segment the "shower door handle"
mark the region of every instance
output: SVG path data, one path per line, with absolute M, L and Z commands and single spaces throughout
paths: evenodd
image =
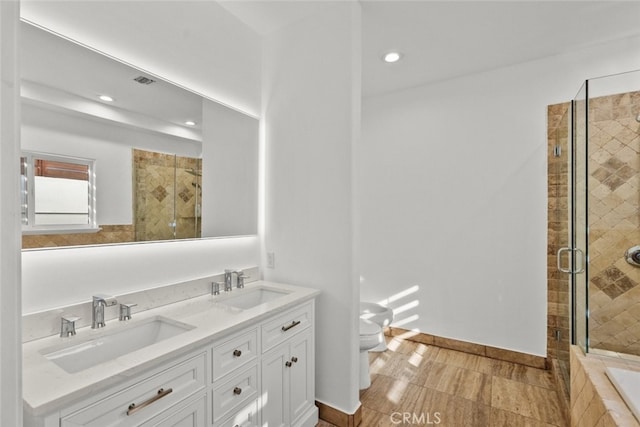
M 561 259 L 564 252 L 568 252 L 572 251 L 572 249 L 568 247 L 562 247 L 564 248 L 560 248 L 557 252 L 557 266 L 558 270 L 564 273 L 572 273 L 571 269 L 562 267 Z
M 584 252 L 580 249 L 575 247 L 574 251 L 580 255 L 580 268 L 575 270 L 574 273 L 576 274 L 580 274 L 584 272 L 585 270 L 585 256 Z M 578 260 L 577 262 L 578 257 L 576 257 L 576 265 L 578 265 Z
M 583 251 L 579 248 L 575 248 L 563 247 L 558 250 L 557 255 L 557 267 L 559 271 L 570 274 L 582 274 L 585 270 L 584 266 L 585 264 L 585 256 Z M 561 259 L 564 252 L 575 252 L 579 254 L 580 264 L 580 268 L 573 270 L 570 268 L 566 268 L 562 267 Z M 578 265 L 577 261 L 578 257 L 575 258 L 576 261 L 575 264 Z

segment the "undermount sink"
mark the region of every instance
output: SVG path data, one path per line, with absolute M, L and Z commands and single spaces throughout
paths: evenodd
M 42 354 L 48 359 L 69 373 L 75 373 L 135 351 L 193 329 L 193 326 L 159 316 L 154 318 L 134 324 L 128 324 L 114 332 L 103 335 L 74 345 L 61 348 L 57 347 L 52 349 L 43 350 Z
M 235 295 L 220 301 L 219 303 L 232 307 L 244 310 L 249 309 L 289 294 L 289 292 L 262 288 L 258 288 L 256 289 L 247 289 L 239 290 L 237 295 Z

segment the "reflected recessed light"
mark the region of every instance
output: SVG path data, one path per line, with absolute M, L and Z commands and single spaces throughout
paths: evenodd
M 107 95 L 100 95 L 99 98 L 100 99 L 103 101 L 109 102 L 113 102 L 114 100 L 113 98 Z
M 399 61 L 402 57 L 402 53 L 396 51 L 392 51 L 384 54 L 382 58 L 384 62 L 390 63 L 394 63 Z
M 195 126 L 196 124 L 196 122 L 192 121 L 185 121 L 185 125 L 190 126 Z

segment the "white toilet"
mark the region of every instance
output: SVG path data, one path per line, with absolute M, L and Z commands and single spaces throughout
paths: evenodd
M 360 318 L 374 322 L 382 328 L 389 326 L 393 320 L 394 314 L 392 309 L 375 303 L 362 301 L 360 304 Z M 386 341 L 383 339 L 381 343 L 369 351 L 381 352 L 387 350 Z
M 387 348 L 382 328 L 390 325 L 393 320 L 393 310 L 375 303 L 367 302 L 360 302 L 360 370 L 359 381 L 361 390 L 369 387 L 371 383 L 369 368 L 369 351 L 381 352 L 386 350 Z
M 385 342 L 381 327 L 377 324 L 371 321 L 360 318 L 359 322 L 360 344 L 360 363 L 359 386 L 360 389 L 365 389 L 369 387 L 371 383 L 370 379 L 369 364 L 369 358 L 368 354 L 370 350 L 379 346 L 380 344 Z

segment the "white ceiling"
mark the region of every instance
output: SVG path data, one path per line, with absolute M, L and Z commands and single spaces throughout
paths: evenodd
M 363 38 L 363 95 L 368 96 L 420 85 L 552 56 L 597 43 L 640 34 L 640 1 L 536 1 L 504 0 L 500 1 L 360 0 L 362 8 Z M 223 0 L 218 3 L 263 37 L 296 20 L 304 18 L 326 7 L 329 1 L 279 1 L 263 0 L 235 1 Z M 392 49 L 401 51 L 405 58 L 397 64 L 386 64 L 379 60 L 383 54 Z
M 363 13 L 363 94 L 367 96 L 485 71 L 563 53 L 596 43 L 640 34 L 640 2 L 635 1 L 367 1 L 361 1 Z M 404 60 L 395 64 L 385 64 L 379 59 L 387 49 L 398 49 L 405 54 Z M 638 51 L 629 55 L 639 55 Z
M 370 96 L 556 55 L 597 43 L 640 34 L 640 1 L 524 1 L 514 0 L 492 1 L 435 1 L 361 0 L 363 29 L 363 64 L 362 87 L 364 96 Z M 29 0 L 22 11 L 42 25 L 73 33 L 72 38 L 84 40 L 104 51 L 119 50 L 130 63 L 144 62 L 143 68 L 167 70 L 163 75 L 214 98 L 219 92 L 232 106 L 234 96 L 240 92 L 244 110 L 256 114 L 259 110 L 259 38 L 330 6 L 330 1 L 293 0 L 289 1 L 258 0 L 153 1 L 134 2 L 120 1 L 62 2 Z M 404 53 L 404 59 L 397 64 L 385 64 L 379 58 L 388 49 L 398 49 Z M 226 56 L 212 55 L 211 52 L 224 52 Z M 151 18 L 153 22 L 140 25 Z

